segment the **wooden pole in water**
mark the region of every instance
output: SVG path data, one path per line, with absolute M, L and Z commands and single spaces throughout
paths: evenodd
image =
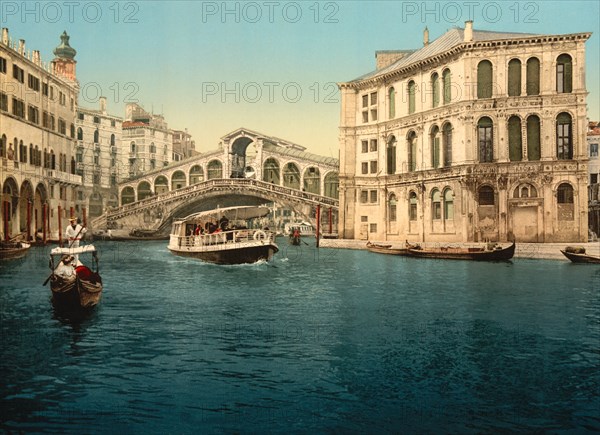
M 3 201 L 3 216 L 4 230 L 3 228 L 4 233 L 4 237 L 5 241 L 8 241 L 10 237 L 9 236 L 9 220 L 8 222 L 9 215 L 9 205 L 8 201 Z
M 31 239 L 31 202 L 29 198 L 27 201 L 27 241 L 28 243 Z
M 61 218 L 62 213 L 62 209 L 60 205 L 58 205 L 58 234 L 59 246 L 62 247 L 62 222 Z
M 329 222 L 329 233 L 331 237 L 332 231 L 332 210 L 330 207 L 328 212 Z
M 46 219 L 47 209 L 47 204 L 45 203 L 43 204 L 42 205 L 42 236 L 43 244 L 46 244 L 46 223 L 47 217 Z
M 320 205 L 321 204 L 317 205 L 316 216 L 316 247 L 319 248 L 320 227 Z

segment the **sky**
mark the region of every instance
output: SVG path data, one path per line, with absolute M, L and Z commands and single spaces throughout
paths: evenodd
M 238 128 L 243 127 L 299 144 L 316 154 L 337 158 L 340 111 L 340 97 L 336 84 L 354 79 L 375 69 L 375 50 L 420 49 L 426 25 L 432 41 L 453 27 L 464 27 L 465 20 L 474 20 L 474 29 L 547 34 L 593 32 L 586 45 L 586 79 L 588 90 L 588 118 L 600 121 L 600 1 L 462 1 L 438 2 L 408 1 L 266 1 L 234 2 L 210 1 L 70 1 L 30 2 L 2 0 L 0 4 L 0 25 L 9 28 L 11 39 L 26 39 L 26 49 L 41 51 L 42 60 L 49 62 L 64 30 L 70 35 L 70 45 L 77 50 L 77 76 L 81 87 L 80 106 L 96 109 L 100 95 L 107 97 L 109 114 L 124 116 L 125 102 L 137 102 L 147 110 L 164 116 L 170 128 L 190 131 L 196 143 L 196 149 L 202 152 L 216 149 L 221 137 Z

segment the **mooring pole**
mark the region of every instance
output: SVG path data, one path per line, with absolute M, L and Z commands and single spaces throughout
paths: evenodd
M 316 247 L 319 248 L 320 232 L 320 205 L 321 204 L 317 205 L 316 216 Z

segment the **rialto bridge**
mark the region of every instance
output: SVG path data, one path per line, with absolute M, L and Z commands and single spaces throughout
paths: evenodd
M 326 222 L 335 221 L 334 229 L 337 224 L 339 159 L 308 153 L 305 148 L 278 138 L 267 136 L 251 130 L 241 128 L 221 138 L 219 149 L 192 157 L 126 181 L 119 185 L 119 207 L 110 210 L 92 222 L 93 228 L 144 228 L 167 232 L 173 219 L 183 217 L 194 212 L 229 206 L 263 204 L 267 202 L 275 203 L 284 208 L 292 209 L 314 225 L 316 224 L 316 208 L 320 206 L 322 219 Z

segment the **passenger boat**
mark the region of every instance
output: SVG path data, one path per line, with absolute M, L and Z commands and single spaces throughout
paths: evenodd
M 382 254 L 395 255 L 408 255 L 408 248 L 392 248 L 392 245 L 388 244 L 380 244 L 372 243 L 369 241 L 366 245 L 367 249 L 371 252 Z
M 419 258 L 450 259 L 456 259 L 480 261 L 506 261 L 513 258 L 515 250 L 515 241 L 509 246 L 504 248 L 496 244 L 483 247 L 473 247 L 467 248 L 451 247 L 423 248 L 417 245 L 408 247 L 408 255 Z
M 581 247 L 573 247 L 569 246 L 564 249 L 566 250 L 561 250 L 564 256 L 574 263 L 587 264 L 600 264 L 600 257 L 597 257 L 586 254 L 585 248 Z
M 175 255 L 199 259 L 206 262 L 218 264 L 235 264 L 254 263 L 260 260 L 269 261 L 279 249 L 275 242 L 276 233 L 267 229 L 247 229 L 247 222 L 252 219 L 267 216 L 270 212 L 270 208 L 263 206 L 241 206 L 231 207 L 196 213 L 173 223 L 168 249 Z
M 4 261 L 18 259 L 24 257 L 28 252 L 31 246 L 29 243 L 18 241 L 14 242 L 8 241 L 0 242 L 0 261 Z
M 90 309 L 97 305 L 100 301 L 103 289 L 103 284 L 99 272 L 97 252 L 93 244 L 74 248 L 64 248 L 58 247 L 51 250 L 50 255 L 50 262 L 51 274 L 44 284 L 50 281 L 53 303 L 55 307 L 69 310 Z M 90 269 L 77 258 L 86 254 L 91 254 L 91 260 L 94 270 Z

